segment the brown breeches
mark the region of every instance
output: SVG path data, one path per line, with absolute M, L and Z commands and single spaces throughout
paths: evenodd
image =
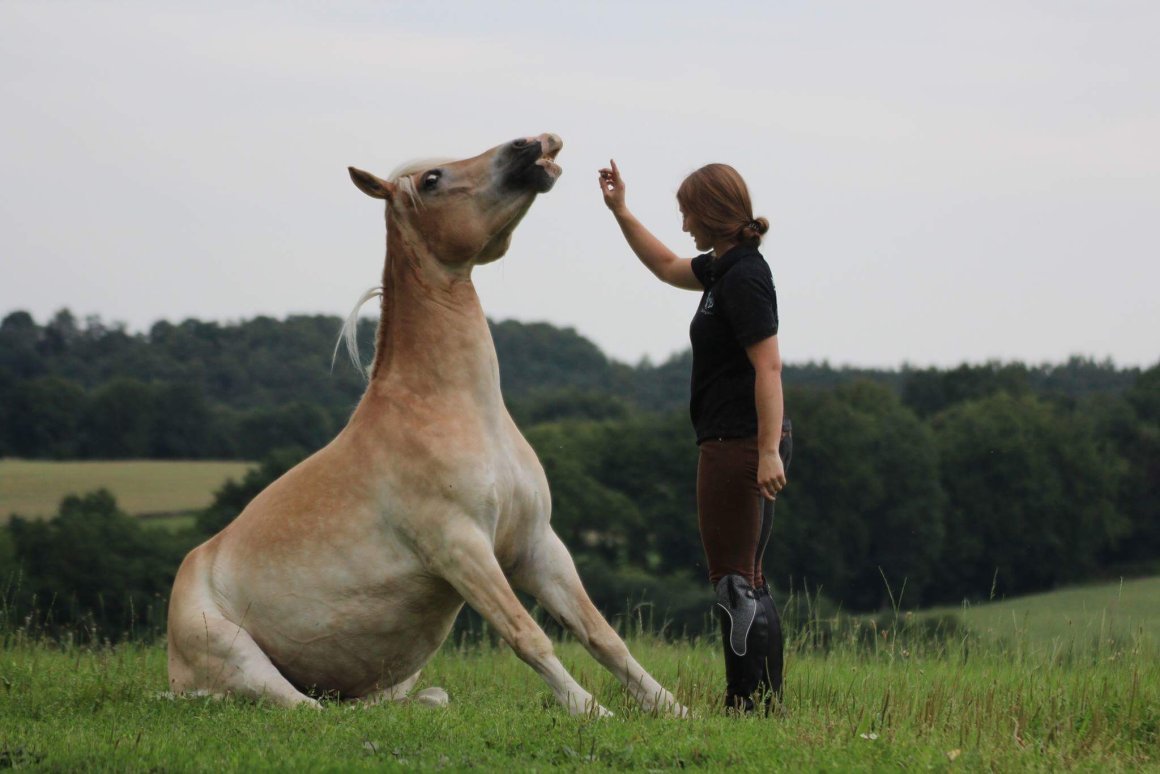
M 762 588 L 765 584 L 762 562 L 772 526 L 774 502 L 761 496 L 757 486 L 758 451 L 756 437 L 730 439 L 708 439 L 700 444 L 697 484 L 698 523 L 708 566 L 710 583 L 715 585 L 720 578 L 732 574 L 740 575 L 754 588 Z M 787 474 L 792 453 L 792 430 L 790 420 L 784 419 L 779 451 Z

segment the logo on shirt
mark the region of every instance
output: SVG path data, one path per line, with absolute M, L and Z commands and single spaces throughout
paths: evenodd
M 707 314 L 712 314 L 714 306 L 714 298 L 711 290 L 706 293 L 702 311 Z

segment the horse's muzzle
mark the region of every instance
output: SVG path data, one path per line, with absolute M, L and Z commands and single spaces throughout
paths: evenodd
M 562 172 L 561 168 L 555 161 L 556 156 L 563 146 L 563 142 L 558 135 L 546 133 L 535 137 L 520 138 L 509 143 L 502 152 L 499 161 L 503 170 L 505 182 L 511 186 L 544 194 L 551 189 Z

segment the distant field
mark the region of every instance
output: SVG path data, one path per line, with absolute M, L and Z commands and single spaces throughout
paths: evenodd
M 122 509 L 131 514 L 175 513 L 200 509 L 211 504 L 213 492 L 229 478 L 241 478 L 252 463 L 232 461 L 127 461 L 53 462 L 0 459 L 0 523 L 6 522 L 13 512 L 28 517 L 45 517 L 55 514 L 62 498 L 69 494 L 81 494 L 103 487 L 111 491 Z
M 1083 641 L 1140 634 L 1160 643 L 1160 577 L 1149 578 L 1062 589 L 1050 592 L 972 606 L 939 608 L 930 612 L 957 613 L 970 629 L 982 635 L 1041 642 L 1054 640 Z

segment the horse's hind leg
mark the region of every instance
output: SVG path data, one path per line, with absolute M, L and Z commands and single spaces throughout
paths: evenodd
M 202 693 L 217 696 L 234 695 L 258 700 L 263 699 L 285 707 L 303 705 L 318 707 L 318 702 L 297 690 L 278 670 L 245 629 L 213 613 L 204 612 L 199 616 L 188 616 L 178 624 L 170 618 L 168 658 L 170 686 L 175 693 Z
M 432 687 L 421 690 L 413 696 L 408 695 L 420 676 L 420 672 L 417 672 L 410 677 L 398 684 L 372 693 L 357 700 L 358 703 L 371 706 L 386 702 L 401 702 L 409 699 L 426 706 L 446 706 L 449 702 L 448 693 L 441 687 Z

